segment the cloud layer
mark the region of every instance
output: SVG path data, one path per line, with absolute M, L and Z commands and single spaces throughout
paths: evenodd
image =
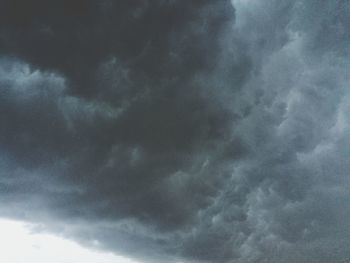
M 350 39 L 347 29 L 350 23 L 349 3 L 341 0 L 324 3 L 317 1 L 259 0 L 207 1 L 71 1 L 13 0 L 0 2 L 0 185 L 1 215 L 40 223 L 47 230 L 61 233 L 86 245 L 125 254 L 145 262 L 228 262 L 241 263 L 344 262 L 350 259 L 349 206 L 347 201 L 350 197 L 348 172 L 350 168 L 348 157 L 350 139 L 348 114 L 350 97 L 348 76 Z

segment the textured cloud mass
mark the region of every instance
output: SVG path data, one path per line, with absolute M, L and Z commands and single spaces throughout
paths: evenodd
M 349 62 L 350 50 L 350 5 L 349 1 L 283 0 L 191 0 L 120 1 L 66 0 L 3 0 L 0 6 L 0 216 L 37 222 L 47 230 L 60 233 L 85 245 L 124 254 L 145 262 L 322 263 L 348 262 L 350 258 L 350 182 L 348 172 L 350 168 L 350 118 Z

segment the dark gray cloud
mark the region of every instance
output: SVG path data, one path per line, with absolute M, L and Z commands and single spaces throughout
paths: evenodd
M 349 208 L 348 149 L 348 68 L 349 35 L 346 29 L 349 23 L 348 4 L 345 0 L 321 4 L 316 1 L 238 0 L 224 1 L 25 1 L 13 0 L 0 2 L 0 185 L 1 215 L 40 223 L 47 230 L 61 233 L 86 245 L 125 254 L 146 262 L 231 262 L 244 263 L 341 262 L 350 260 Z

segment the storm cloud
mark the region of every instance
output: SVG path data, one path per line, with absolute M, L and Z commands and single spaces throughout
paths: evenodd
M 129 1 L 3 0 L 0 6 L 0 216 L 38 223 L 39 230 L 59 233 L 84 245 L 126 255 L 144 262 L 219 262 L 247 263 L 344 262 L 350 260 L 349 150 L 350 140 L 348 111 L 350 99 L 349 83 L 350 19 L 348 1 L 284 0 L 257 0 Z

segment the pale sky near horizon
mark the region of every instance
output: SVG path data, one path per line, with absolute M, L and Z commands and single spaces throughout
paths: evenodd
M 9 263 L 74 263 L 78 262 L 91 263 L 141 263 L 136 261 L 109 253 L 96 251 L 85 248 L 72 241 L 50 234 L 42 233 L 36 233 L 31 231 L 29 225 L 23 222 L 4 219 L 0 219 L 0 246 L 1 250 L 0 257 L 0 262 Z

